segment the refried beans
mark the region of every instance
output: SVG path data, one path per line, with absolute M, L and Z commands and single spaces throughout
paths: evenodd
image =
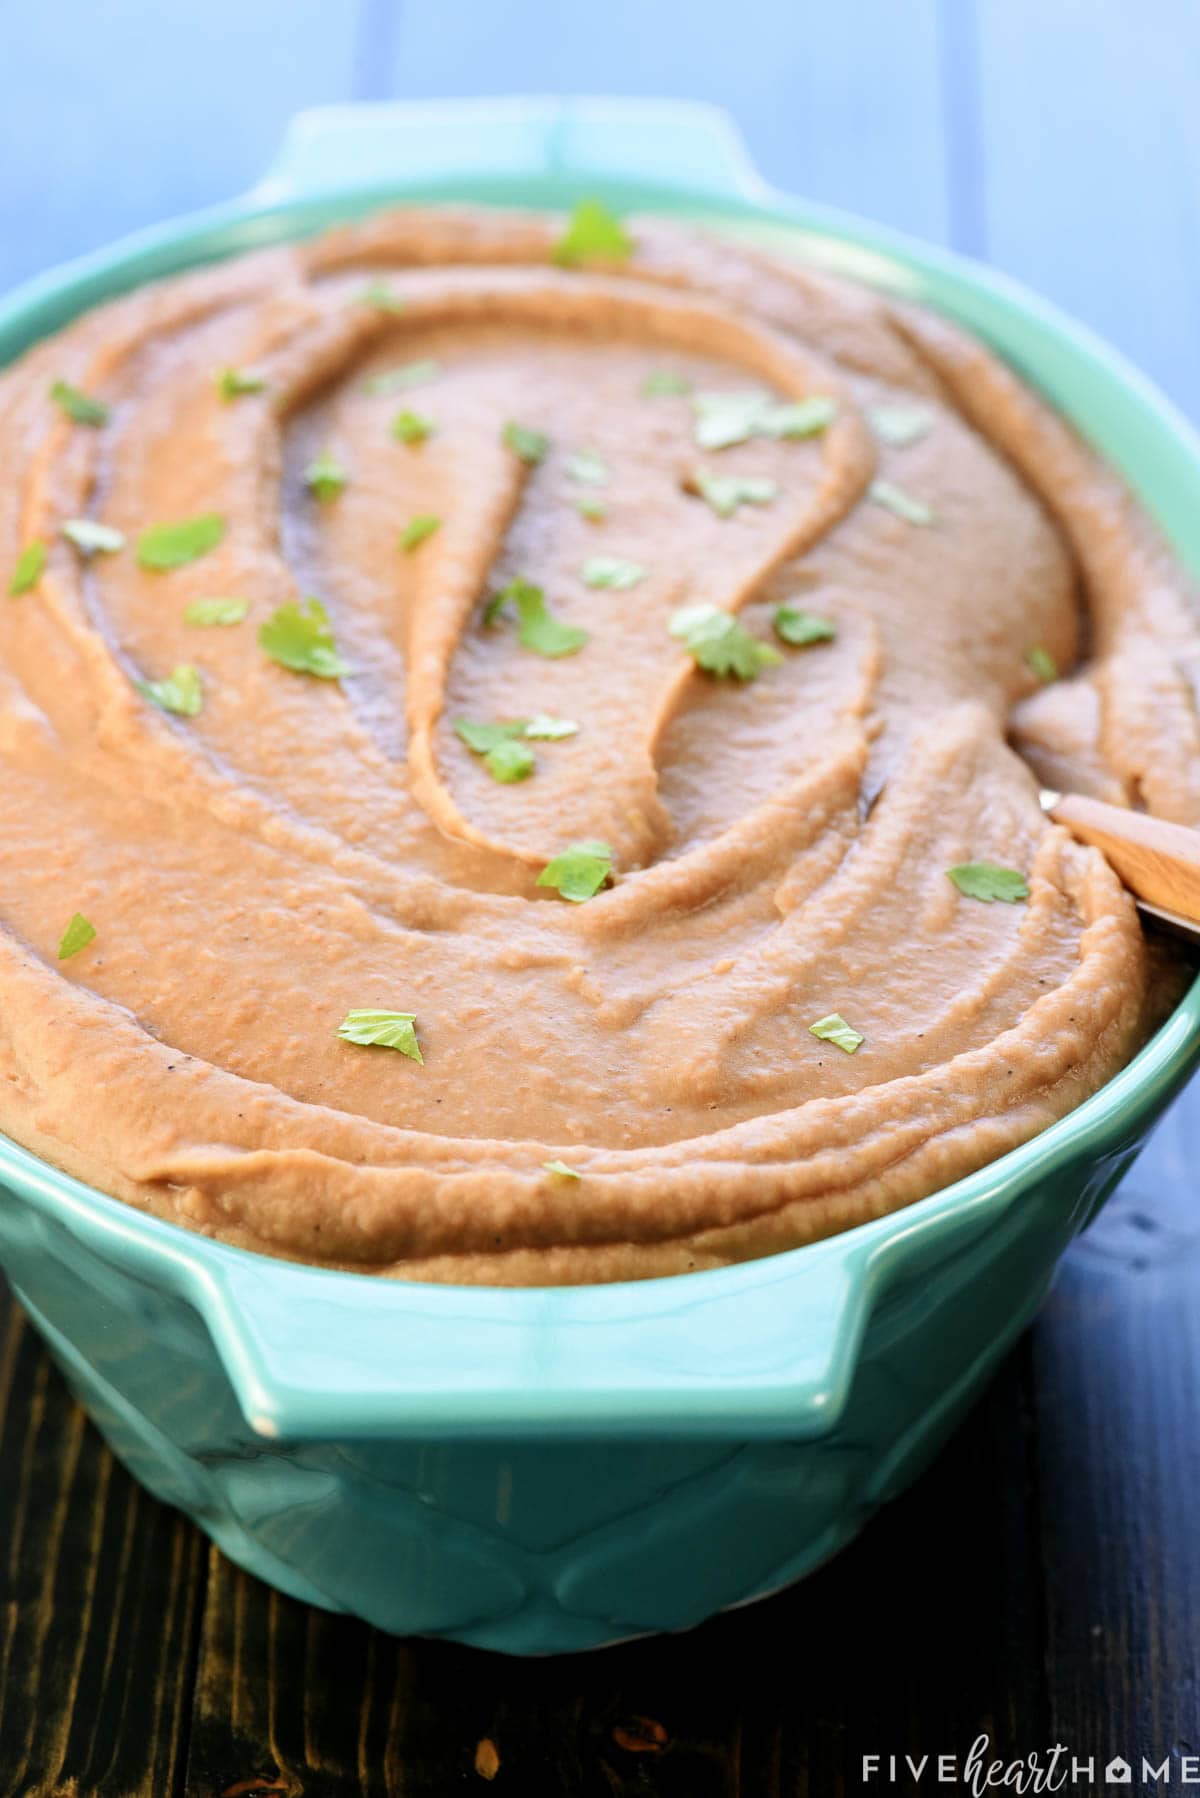
M 1160 1017 L 1170 983 L 1108 863 L 1041 816 L 1038 778 L 1200 824 L 1197 612 L 1184 580 L 1118 480 L 1007 367 L 949 322 L 784 260 L 653 220 L 612 221 L 592 207 L 575 219 L 410 209 L 188 274 L 114 300 L 33 349 L 0 378 L 0 1128 L 53 1164 L 138 1207 L 225 1241 L 307 1262 L 437 1281 L 546 1285 L 681 1273 L 787 1249 L 909 1204 L 1033 1136 L 1104 1083 Z

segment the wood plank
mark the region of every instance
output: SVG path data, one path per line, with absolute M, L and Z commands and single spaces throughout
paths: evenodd
M 938 240 L 947 234 L 946 168 L 937 0 L 859 0 L 854 7 L 795 7 L 792 0 L 742 0 L 735 15 L 714 0 L 702 0 L 682 16 L 676 8 L 647 6 L 643 0 L 611 0 L 605 7 L 546 6 L 543 0 L 507 0 L 503 6 L 480 6 L 477 0 L 409 0 L 391 17 L 391 41 L 380 45 L 378 90 L 401 97 L 562 92 L 686 97 L 714 102 L 735 113 L 764 174 L 776 183 L 818 200 L 857 210 Z
M 988 254 L 1001 266 L 1036 286 L 1123 349 L 1191 413 L 1200 420 L 1200 153 L 1200 9 L 1185 0 L 1117 0 L 1099 10 L 1088 0 L 1008 0 L 995 5 L 962 0 L 977 11 L 983 188 Z
M 7 12 L 4 25 L 5 96 L 0 118 L 0 291 L 29 274 L 140 225 L 235 194 L 258 179 L 294 110 L 320 101 L 350 98 L 356 63 L 357 7 L 317 0 L 211 0 L 184 20 L 173 6 L 148 6 L 144 0 L 105 0 L 105 5 L 61 7 L 28 5 Z
M 1077 1743 L 1082 1751 L 1152 1759 L 1200 1753 L 1200 1534 L 1196 1526 L 1196 1495 L 1200 1480 L 1200 1224 L 1193 1187 L 1200 1108 L 1195 1094 L 1175 1107 L 1116 1198 L 1068 1257 L 1054 1296 L 1035 1329 L 1035 1357 L 1039 1420 L 1038 1455 L 1048 1617 L 1047 1656 L 1053 1739 Z
M 161 1798 L 177 1789 L 185 1750 L 203 1563 L 198 1536 L 182 1519 L 152 1501 L 114 1461 L 71 1398 L 6 1291 L 0 1291 L 0 1794 L 121 1794 L 123 1798 Z
M 325 1616 L 278 1596 L 212 1554 L 187 1789 L 188 1798 L 254 1788 L 325 1798 L 441 1798 L 449 1790 L 484 1788 L 474 1763 L 482 1741 L 499 1757 L 498 1789 L 577 1798 L 627 1798 L 654 1792 L 678 1798 L 776 1798 L 861 1792 L 861 1755 L 968 1743 L 982 1730 L 1021 1746 L 1040 1738 L 1040 1631 L 1024 1400 L 1025 1359 L 1018 1354 L 923 1484 L 885 1511 L 861 1542 L 797 1589 L 678 1637 L 652 1639 L 585 1656 L 523 1662 L 443 1644 L 395 1641 L 348 1619 Z

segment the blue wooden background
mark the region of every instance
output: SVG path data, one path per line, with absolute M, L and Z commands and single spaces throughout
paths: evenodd
M 225 196 L 254 181 L 296 108 L 334 100 L 566 91 L 676 95 L 717 101 L 735 115 L 763 172 L 777 184 L 985 257 L 1042 290 L 1119 345 L 1200 422 L 1200 5 L 1192 0 L 604 0 L 149 0 L 0 1 L 0 286 L 133 227 Z M 1039 1527 L 1043 1667 L 1029 1671 L 1048 1741 L 1070 1720 L 1103 1708 L 1110 1738 L 1087 1746 L 1156 1754 L 1194 1750 L 1200 1729 L 1200 1539 L 1194 1442 L 1200 1437 L 1200 1212 L 1194 1196 L 1200 1149 L 1200 1106 L 1194 1097 L 1179 1104 L 1103 1218 L 1069 1256 L 1054 1296 L 1022 1351 L 1031 1415 L 1010 1425 L 1028 1432 L 1028 1474 Z

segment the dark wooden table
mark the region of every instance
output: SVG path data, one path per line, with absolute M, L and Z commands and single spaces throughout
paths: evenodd
M 526 1798 L 660 1794 L 683 1798 L 794 1798 L 862 1791 L 861 1755 L 964 1753 L 982 1731 L 1006 1760 L 1061 1742 L 1080 1758 L 1122 1756 L 1172 1761 L 1169 1791 L 1183 1790 L 1184 1756 L 1200 1755 L 1200 1222 L 1194 1200 L 1200 1119 L 1195 1097 L 1178 1105 L 1106 1213 L 1068 1257 L 1053 1299 L 939 1464 L 850 1551 L 798 1590 L 692 1633 L 572 1659 L 522 1663 L 444 1645 L 400 1642 L 290 1602 L 232 1568 L 190 1525 L 145 1497 L 99 1444 L 11 1302 L 0 1296 L 0 1797 L 201 1798 L 248 1792 L 435 1796 L 494 1787 Z M 553 90 L 671 93 L 715 99 L 735 111 L 765 172 L 780 183 L 995 260 L 1103 330 L 1200 418 L 1200 10 L 1193 0 L 716 0 L 613 0 L 592 9 L 544 0 L 62 0 L 4 12 L 0 161 L 0 286 L 137 224 L 231 193 L 257 175 L 290 112 L 318 100 Z

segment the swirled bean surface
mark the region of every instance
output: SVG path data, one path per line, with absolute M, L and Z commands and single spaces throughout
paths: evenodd
M 438 1280 L 538 1284 L 679 1273 L 797 1245 L 919 1198 L 1033 1135 L 1099 1086 L 1145 1038 L 1166 991 L 1129 899 L 1103 860 L 1042 820 L 1035 775 L 1200 822 L 1196 608 L 1120 484 L 1008 370 L 946 322 L 738 245 L 634 220 L 632 256 L 602 265 L 556 266 L 554 218 L 405 211 L 140 290 L 87 316 L 0 376 L 0 576 L 20 589 L 0 605 L 0 1127 L 53 1162 L 134 1204 L 224 1239 L 293 1258 Z M 341 677 L 284 666 L 258 640 L 277 611 L 318 597 Z M 171 567 L 146 566 L 145 530 L 213 514 L 221 541 Z M 612 878 L 582 902 L 537 879 L 577 842 L 602 843 Z M 423 1058 L 338 1036 L 356 1009 L 402 1013 Z M 973 898 L 946 871 L 983 862 L 1023 875 L 1027 898 Z M 551 717 L 559 734 L 512 735 L 497 762 L 455 730 Z M 80 518 L 122 533 L 123 548 L 92 548 L 62 526 Z M 73 416 L 55 382 L 103 402 L 104 420 Z M 96 935 L 64 960 L 59 938 L 77 911 Z M 219 626 L 191 623 L 214 597 L 242 600 Z M 821 621 L 813 641 L 788 640 L 795 612 Z

